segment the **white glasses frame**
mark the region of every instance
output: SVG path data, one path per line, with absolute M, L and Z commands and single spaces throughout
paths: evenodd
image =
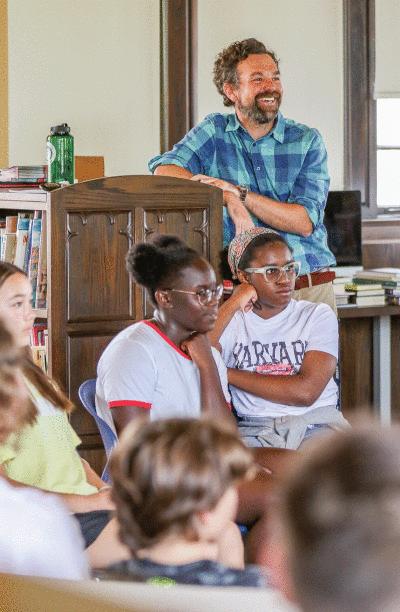
M 212 289 L 203 289 L 197 292 L 184 290 L 172 289 L 169 291 L 192 295 L 196 295 L 201 305 L 208 305 L 214 297 L 218 300 L 222 297 L 223 291 L 223 285 L 221 284 Z M 200 297 L 204 295 L 204 298 Z
M 246 268 L 244 272 L 251 273 L 261 273 L 268 282 L 273 280 L 278 281 L 281 277 L 284 272 L 289 279 L 294 272 L 296 278 L 299 276 L 301 267 L 301 262 L 293 261 L 295 262 L 290 262 L 283 266 L 282 267 L 278 266 L 270 265 L 259 268 Z M 274 270 L 280 270 L 278 275 L 275 279 L 275 275 L 271 274 L 271 279 L 269 278 L 267 272 Z M 297 272 L 295 271 L 297 266 Z

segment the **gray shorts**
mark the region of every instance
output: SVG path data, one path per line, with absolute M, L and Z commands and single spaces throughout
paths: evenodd
M 267 417 L 240 416 L 241 420 L 238 425 L 239 434 L 245 444 L 250 447 L 267 447 L 297 449 L 304 442 L 311 437 L 322 434 L 328 430 L 341 430 L 351 426 L 335 406 L 324 406 L 309 411 L 301 415 L 287 415 L 275 418 Z

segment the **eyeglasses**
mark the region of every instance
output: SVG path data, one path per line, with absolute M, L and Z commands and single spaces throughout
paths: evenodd
M 219 285 L 212 289 L 203 289 L 197 292 L 187 291 L 183 290 L 171 289 L 171 291 L 175 292 L 188 294 L 192 295 L 196 295 L 200 304 L 204 306 L 208 305 L 214 298 L 218 300 L 221 298 L 223 291 L 223 285 Z
M 245 269 L 246 272 L 251 273 L 261 273 L 267 281 L 274 282 L 278 281 L 281 277 L 284 272 L 289 279 L 298 277 L 300 272 L 301 262 L 291 262 L 282 267 L 276 266 L 267 266 L 260 268 L 249 268 Z

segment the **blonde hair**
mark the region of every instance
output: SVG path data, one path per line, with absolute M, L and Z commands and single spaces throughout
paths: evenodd
M 120 525 L 120 539 L 134 554 L 138 549 L 151 547 L 171 533 L 183 534 L 190 540 L 198 540 L 194 517 L 198 512 L 212 510 L 228 489 L 246 477 L 253 464 L 253 455 L 231 429 L 204 419 L 175 419 L 151 421 L 137 419 L 124 430 L 119 445 L 112 456 L 110 467 L 113 483 L 112 495 L 116 504 L 118 521 Z
M 0 421 L 2 412 L 12 409 L 15 400 L 17 385 L 17 375 L 22 363 L 21 351 L 13 344 L 12 336 L 6 329 L 2 321 L 0 319 Z M 28 397 L 20 407 L 21 413 L 21 426 L 34 423 L 37 415 L 37 409 L 34 403 Z

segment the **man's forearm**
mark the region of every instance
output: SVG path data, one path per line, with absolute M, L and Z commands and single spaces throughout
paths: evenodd
M 313 231 L 313 225 L 305 208 L 301 204 L 279 202 L 267 197 L 249 191 L 244 204 L 246 209 L 259 219 L 275 229 L 282 231 L 307 237 L 311 235 Z
M 172 164 L 167 165 L 160 165 L 155 169 L 154 174 L 160 176 L 168 176 L 178 178 L 182 178 L 189 179 L 194 175 L 186 169 L 179 166 Z

